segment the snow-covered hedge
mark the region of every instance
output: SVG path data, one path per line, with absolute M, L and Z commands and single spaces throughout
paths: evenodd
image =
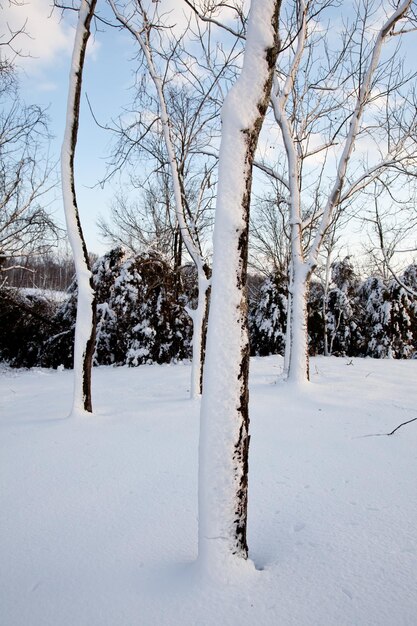
M 417 287 L 417 265 L 410 265 L 400 278 L 401 285 L 394 279 L 384 282 L 381 277 L 370 277 L 363 280 L 356 276 L 349 258 L 333 263 L 330 284 L 326 293 L 322 284 L 313 280 L 310 286 L 308 301 L 308 318 L 309 348 L 311 354 L 328 354 L 352 356 L 370 356 L 376 358 L 413 358 L 417 353 L 417 298 L 411 294 Z M 267 278 L 261 286 L 257 300 L 252 303 L 250 315 L 251 347 L 253 355 L 283 354 L 285 342 L 287 295 L 287 283 L 284 277 L 272 276 Z
M 127 258 L 122 249 L 116 248 L 95 262 L 93 271 L 97 300 L 97 324 L 95 364 L 111 364 L 135 366 L 145 363 L 165 363 L 191 357 L 191 321 L 185 311 L 185 305 L 195 306 L 196 278 L 193 268 L 187 267 L 177 274 L 160 256 L 150 253 Z M 400 277 L 401 285 L 393 279 L 385 282 L 378 276 L 361 279 L 355 274 L 349 258 L 333 263 L 330 283 L 326 293 L 321 282 L 312 281 L 308 301 L 308 324 L 310 353 L 383 358 L 414 358 L 417 353 L 417 298 L 411 294 L 417 290 L 417 265 L 410 265 Z M 72 368 L 77 289 L 75 281 L 70 287 L 65 302 L 59 302 L 42 292 L 30 293 L 4 287 L 0 290 L 0 359 L 16 367 L 28 367 L 37 365 Z M 287 295 L 288 284 L 284 275 L 274 275 L 267 278 L 251 298 L 249 317 L 252 355 L 283 354 L 285 346 Z
M 94 284 L 97 296 L 97 329 L 94 361 L 96 365 L 111 364 L 135 366 L 145 363 L 165 363 L 190 357 L 191 322 L 184 309 L 188 297 L 183 293 L 181 279 L 162 258 L 154 254 L 143 254 L 127 259 L 121 248 L 113 250 L 97 261 L 93 268 Z M 69 297 L 55 316 L 61 331 L 50 338 L 46 344 L 44 361 L 55 367 L 62 363 L 65 367 L 71 367 L 77 290 L 75 282 L 69 289 Z
M 50 297 L 40 290 L 30 292 L 4 286 L 0 290 L 0 361 L 4 361 L 13 367 L 29 367 L 40 365 L 42 361 L 43 347 L 51 335 L 55 334 L 58 328 L 55 318 L 59 304 L 56 299 Z

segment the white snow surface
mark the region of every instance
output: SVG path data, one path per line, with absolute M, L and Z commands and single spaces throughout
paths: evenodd
M 251 427 L 248 540 L 251 558 L 257 568 L 239 567 L 241 560 L 220 581 L 201 573 L 195 564 L 197 548 L 197 463 L 199 401 L 188 399 L 189 365 L 96 368 L 93 373 L 96 415 L 66 419 L 72 399 L 72 372 L 45 370 L 0 370 L 1 485 L 0 538 L 0 623 L 6 626 L 123 626 L 196 625 L 255 626 L 414 626 L 417 622 L 417 421 L 402 427 L 392 437 L 367 435 L 389 432 L 400 423 L 417 417 L 416 388 L 417 361 L 320 358 L 311 359 L 312 383 L 301 391 L 277 379 L 282 367 L 281 357 L 251 360 Z

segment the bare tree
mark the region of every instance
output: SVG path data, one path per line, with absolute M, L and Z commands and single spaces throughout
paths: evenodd
M 138 147 L 156 162 L 158 171 L 169 172 L 180 245 L 180 259 L 182 243 L 197 272 L 198 296 L 196 308 L 187 310 L 193 322 L 191 390 L 191 398 L 200 394 L 202 386 L 202 369 L 204 357 L 204 324 L 207 316 L 210 280 L 210 273 L 201 239 L 201 218 L 208 198 L 212 197 L 213 169 L 216 162 L 206 148 L 213 140 L 213 122 L 218 116 L 219 104 L 214 94 L 222 73 L 233 55 L 229 55 L 224 63 L 207 82 L 197 74 L 203 67 L 190 52 L 183 49 L 184 34 L 172 35 L 172 29 L 168 29 L 165 16 L 160 13 L 160 8 L 156 3 L 148 16 L 143 3 L 137 0 L 126 7 L 114 0 L 108 1 L 119 23 L 132 34 L 141 51 L 141 69 L 145 68 L 150 81 L 144 81 L 141 74 L 139 95 L 142 107 L 146 100 L 148 116 L 140 114 L 131 127 L 122 131 L 122 160 L 132 155 L 132 149 Z M 162 136 L 165 145 L 161 154 L 159 140 Z M 168 30 L 170 35 L 167 41 L 164 33 Z M 178 76 L 182 82 L 178 86 Z
M 365 223 L 371 224 L 373 228 L 373 235 L 372 239 L 377 241 L 369 248 L 368 253 L 373 260 L 373 263 L 386 282 L 392 277 L 410 296 L 417 297 L 416 291 L 404 282 L 400 275 L 400 271 L 404 268 L 404 259 L 408 259 L 408 262 L 416 258 L 417 250 L 416 230 L 417 224 L 416 197 L 416 188 L 414 179 L 411 185 L 407 185 L 407 180 L 399 189 L 397 194 L 379 181 L 374 184 L 372 192 L 368 194 L 369 198 L 367 216 L 363 218 Z M 388 200 L 384 199 L 388 195 Z
M 48 156 L 48 149 L 50 137 L 48 131 L 48 119 L 45 111 L 37 105 L 28 105 L 20 98 L 18 81 L 13 62 L 18 53 L 14 43 L 24 32 L 23 28 L 16 32 L 11 31 L 6 35 L 0 36 L 0 262 L 1 272 L 9 271 L 18 262 L 24 267 L 24 259 L 35 254 L 44 254 L 56 245 L 60 234 L 60 230 L 47 210 L 48 196 L 56 183 L 54 179 L 54 167 Z
M 219 177 L 214 238 L 212 297 L 209 315 L 207 347 L 201 414 L 199 484 L 199 559 L 204 567 L 222 569 L 226 561 L 235 556 L 246 559 L 248 550 L 246 537 L 249 431 L 248 392 L 249 354 L 246 282 L 248 247 L 249 216 L 253 161 L 259 135 L 269 102 L 273 73 L 278 52 L 278 25 L 280 2 L 269 0 L 253 0 L 251 4 L 243 65 L 240 75 L 226 97 L 222 111 L 223 122 L 219 166 Z
M 287 175 L 290 191 L 291 269 L 289 324 L 290 340 L 289 379 L 297 383 L 309 378 L 307 339 L 306 295 L 310 278 L 318 262 L 318 256 L 330 227 L 345 205 L 378 177 L 400 169 L 404 172 L 415 169 L 415 115 L 411 106 L 406 107 L 409 114 L 402 116 L 395 112 L 399 95 L 409 101 L 404 89 L 413 77 L 405 73 L 398 50 L 387 58 L 381 57 L 384 42 L 415 27 L 413 23 L 406 24 L 412 1 L 406 0 L 388 15 L 375 36 L 369 36 L 375 17 L 376 6 L 367 1 L 358 11 L 353 24 L 340 33 L 341 49 L 335 54 L 328 41 L 329 31 L 324 33 L 317 30 L 315 19 L 332 3 L 296 0 L 294 13 L 290 17 L 289 35 L 287 39 L 287 66 L 283 62 L 276 74 L 272 97 L 273 112 L 281 131 L 287 160 Z M 378 159 L 370 159 L 368 151 L 362 160 L 351 158 L 355 147 L 360 147 L 365 140 L 373 142 Z M 309 161 L 313 156 L 316 162 L 315 168 Z M 334 162 L 336 173 L 329 175 Z
M 174 270 L 179 270 L 181 263 L 180 242 L 179 232 L 173 211 L 173 205 L 172 190 L 168 173 L 164 171 L 157 171 L 154 176 L 143 182 L 137 180 L 131 181 L 132 192 L 127 192 L 126 185 L 122 187 L 113 200 L 109 219 L 101 218 L 98 223 L 101 234 L 105 241 L 114 246 L 121 246 L 132 254 L 136 254 L 149 251 L 160 254 Z
M 284 276 L 288 274 L 290 256 L 288 206 L 288 199 L 283 191 L 282 185 L 272 177 L 271 182 L 271 191 L 264 192 L 260 197 L 254 199 L 253 203 L 250 228 L 249 265 L 262 274 L 278 273 Z
M 89 259 L 80 220 L 77 203 L 74 174 L 74 162 L 78 131 L 82 76 L 87 45 L 90 33 L 90 26 L 97 0 L 82 0 L 79 12 L 70 71 L 65 132 L 61 153 L 61 170 L 63 197 L 68 234 L 74 258 L 78 290 L 77 311 L 74 351 L 74 390 L 72 414 L 92 413 L 91 380 L 91 373 L 95 339 L 96 315 L 95 293 Z

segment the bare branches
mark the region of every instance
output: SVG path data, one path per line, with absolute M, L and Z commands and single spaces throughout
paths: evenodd
M 379 61 L 383 44 L 385 40 L 397 23 L 403 18 L 410 6 L 412 0 L 405 0 L 383 25 L 379 32 L 374 45 L 370 61 L 362 82 L 360 86 L 354 111 L 350 124 L 349 131 L 342 154 L 339 160 L 335 182 L 332 190 L 330 194 L 323 214 L 321 226 L 318 230 L 309 255 L 309 263 L 311 269 L 315 266 L 319 249 L 327 230 L 330 218 L 335 206 L 340 200 L 349 161 L 359 130 L 359 124 L 365 107 L 368 102 L 371 91 L 372 83 Z
M 213 2 L 208 4 L 205 8 L 205 12 L 199 10 L 195 4 L 189 0 L 183 0 L 188 7 L 192 9 L 195 14 L 200 20 L 214 25 L 224 30 L 235 37 L 241 39 L 245 39 L 246 19 L 241 8 L 237 6 L 232 6 L 222 2 Z M 228 26 L 225 22 L 221 22 L 214 17 L 215 11 L 222 7 L 226 7 L 235 11 L 241 23 L 241 29 L 238 31 Z

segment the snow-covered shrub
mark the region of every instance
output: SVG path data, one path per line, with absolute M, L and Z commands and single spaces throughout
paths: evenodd
M 186 298 L 181 292 L 181 284 L 178 277 L 160 256 L 148 253 L 126 258 L 122 249 L 116 248 L 97 261 L 93 268 L 93 277 L 97 300 L 97 328 L 94 361 L 96 365 L 111 364 L 136 366 L 145 363 L 164 363 L 190 357 L 191 322 L 184 309 Z M 58 332 L 48 340 L 46 349 L 48 365 L 55 367 L 61 363 L 66 367 L 72 367 L 72 350 L 76 313 L 76 286 L 74 282 L 69 291 L 69 297 L 59 310 L 55 319 Z
M 417 347 L 416 308 L 416 300 L 401 286 L 395 280 L 391 280 L 388 287 L 390 303 L 390 321 L 388 331 L 390 342 L 391 355 L 395 358 L 411 358 L 415 352 Z
M 97 316 L 96 339 L 94 359 L 94 364 L 111 364 L 116 362 L 115 345 L 117 342 L 117 333 L 118 333 L 116 316 L 112 308 L 110 303 L 114 294 L 114 287 L 126 257 L 125 253 L 122 248 L 117 247 L 97 260 L 93 267 L 93 277 L 96 294 Z
M 386 286 L 381 278 L 375 277 L 366 280 L 362 286 L 361 293 L 365 308 L 364 325 L 364 333 L 366 340 L 365 355 L 380 358 L 410 358 L 415 353 L 417 346 L 416 298 L 410 294 L 393 279 Z M 412 281 L 412 272 L 407 273 L 401 278 Z
M 267 278 L 261 285 L 257 301 L 252 305 L 249 317 L 249 328 L 250 336 L 251 354 L 262 356 L 272 354 L 283 354 L 285 349 L 286 318 L 287 306 L 287 286 L 286 279 L 281 275 L 275 273 Z
M 43 345 L 48 336 L 56 331 L 54 320 L 57 305 L 56 301 L 48 299 L 42 291 L 29 293 L 18 289 L 3 287 L 0 291 L 0 359 L 7 362 L 14 367 L 31 367 L 42 363 Z
M 313 356 L 314 355 L 323 353 L 324 337 L 323 304 L 324 291 L 322 284 L 315 280 L 311 280 L 307 300 L 307 323 L 309 346 L 309 354 Z
M 332 272 L 331 277 L 332 285 L 328 292 L 326 300 L 326 320 L 327 348 L 328 354 L 355 356 L 360 353 L 363 340 L 361 329 L 361 322 L 363 315 L 359 298 L 359 289 L 360 283 L 349 257 L 347 257 L 341 261 L 335 261 L 332 265 Z
M 391 304 L 389 300 L 389 294 L 381 277 L 370 277 L 364 281 L 360 290 L 360 294 L 364 308 L 364 332 L 365 338 L 364 355 L 380 358 L 391 356 L 390 342 L 387 330 L 389 325 Z
M 45 340 L 42 350 L 41 364 L 47 367 L 52 367 L 56 368 L 62 365 L 66 368 L 71 368 L 73 365 L 73 356 L 77 301 L 77 285 L 74 279 L 67 291 L 67 297 L 57 310 L 53 319 L 54 327 L 54 332 Z
M 190 353 L 190 343 L 191 323 L 184 309 L 183 296 L 177 297 L 177 278 L 166 262 L 154 254 L 144 254 L 128 260 L 121 266 L 120 273 L 115 281 L 108 306 L 112 316 L 111 322 L 112 332 L 116 329 L 112 346 L 116 363 L 124 363 L 134 366 L 144 363 L 164 363 L 189 357 Z

